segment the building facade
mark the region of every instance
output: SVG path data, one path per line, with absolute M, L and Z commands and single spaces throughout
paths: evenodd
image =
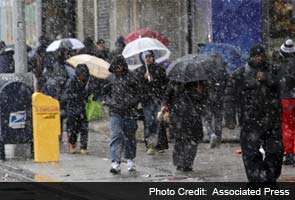
M 185 54 L 193 49 L 191 39 L 196 36 L 193 27 L 197 30 L 194 25 L 196 17 L 191 16 L 196 14 L 195 9 L 190 9 L 195 6 L 196 1 L 186 0 L 169 0 L 165 1 L 157 0 L 85 0 L 77 2 L 77 35 L 80 40 L 88 36 L 89 36 L 95 39 L 102 38 L 106 41 L 108 46 L 112 49 L 117 37 L 121 35 L 124 36 L 135 30 L 142 29 L 151 29 L 159 32 L 169 39 L 170 42 L 168 47 L 171 51 L 173 57 L 178 57 Z
M 217 42 L 226 42 L 240 47 L 247 52 L 252 44 L 257 43 L 264 43 L 270 52 L 275 49 L 287 38 L 294 38 L 295 34 L 295 18 L 293 0 L 271 0 L 267 1 L 259 0 L 236 0 L 234 1 L 222 0 L 106 0 L 25 0 L 26 4 L 26 19 L 27 43 L 33 46 L 35 46 L 41 34 L 46 34 L 52 41 L 58 37 L 76 37 L 82 40 L 86 37 L 92 37 L 95 41 L 99 38 L 103 38 L 110 49 L 113 49 L 117 37 L 121 35 L 124 36 L 135 30 L 142 29 L 151 29 L 159 32 L 168 38 L 170 42 L 168 47 L 172 53 L 172 59 L 179 57 L 188 53 L 195 53 L 197 49 L 198 43 Z M 0 39 L 12 44 L 12 0 L 0 0 Z

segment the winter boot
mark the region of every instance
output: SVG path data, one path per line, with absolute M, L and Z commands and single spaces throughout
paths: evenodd
M 113 174 L 119 174 L 121 171 L 120 167 L 120 163 L 116 161 L 112 161 L 111 166 L 110 172 Z
M 127 159 L 127 167 L 128 171 L 135 171 L 136 170 L 135 165 L 135 164 L 134 160 L 130 159 Z
M 76 153 L 76 144 L 69 144 L 69 152 L 72 154 Z

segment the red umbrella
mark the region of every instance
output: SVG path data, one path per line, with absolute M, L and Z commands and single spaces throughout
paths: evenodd
M 132 32 L 128 35 L 125 38 L 125 43 L 127 44 L 139 38 L 148 37 L 150 38 L 154 38 L 158 40 L 164 44 L 166 47 L 169 43 L 169 40 L 165 37 L 163 36 L 159 33 L 158 32 L 146 29 L 140 29 L 142 30 L 137 30 Z

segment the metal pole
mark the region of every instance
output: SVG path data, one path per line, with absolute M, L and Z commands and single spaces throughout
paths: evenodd
M 14 48 L 15 54 L 14 52 L 15 68 L 15 73 L 26 73 L 27 71 L 27 57 L 26 42 L 25 15 L 25 8 L 24 1 L 22 0 L 13 0 L 13 38 Z
M 36 18 L 37 26 L 37 33 L 38 39 L 42 34 L 42 22 L 43 24 L 42 17 L 42 0 L 36 0 L 37 14 L 35 20 Z

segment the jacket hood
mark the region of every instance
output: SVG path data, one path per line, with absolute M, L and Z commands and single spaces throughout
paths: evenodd
M 110 65 L 109 70 L 109 72 L 114 73 L 116 73 L 116 69 L 120 66 L 124 67 L 123 68 L 124 73 L 125 72 L 128 71 L 128 65 L 125 59 L 122 55 L 117 56 L 115 57 Z
M 86 73 L 89 77 L 89 72 L 88 68 L 86 64 L 78 64 L 75 70 L 76 77 L 77 76 L 78 76 L 83 73 Z
M 123 36 L 119 36 L 116 41 L 115 44 L 117 47 L 125 47 L 124 37 Z
M 151 55 L 154 59 L 155 55 L 154 52 L 150 50 L 149 50 L 142 52 L 139 54 L 139 58 L 142 64 L 144 65 L 145 64 L 144 57 L 147 55 Z

